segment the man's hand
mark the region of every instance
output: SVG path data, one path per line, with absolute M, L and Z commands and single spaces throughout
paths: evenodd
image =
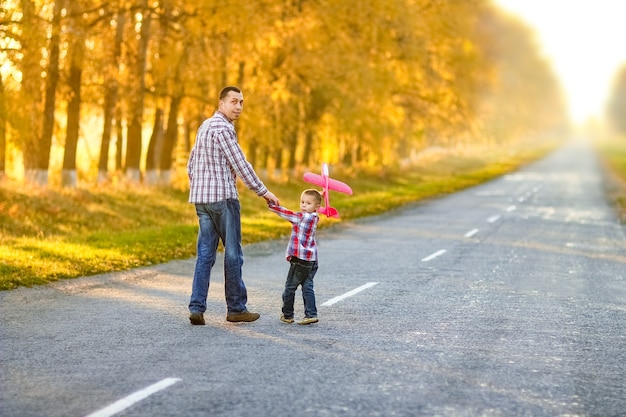
M 263 197 L 267 202 L 272 204 L 275 205 L 280 205 L 278 198 L 271 192 L 268 190 L 263 196 Z

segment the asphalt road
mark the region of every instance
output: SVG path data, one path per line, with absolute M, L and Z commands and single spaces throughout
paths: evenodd
M 374 218 L 342 223 L 339 227 L 319 232 L 320 268 L 315 282 L 320 322 L 307 327 L 279 322 L 282 289 L 288 266 L 283 257 L 286 239 L 247 246 L 244 274 L 249 294 L 249 310 L 261 312 L 260 321 L 243 324 L 226 323 L 221 265 L 216 263 L 205 326 L 190 326 L 186 313 L 194 259 L 116 274 L 88 277 L 41 287 L 0 293 L 0 415 L 5 417 L 132 416 L 607 416 L 626 416 L 626 231 L 604 200 L 600 168 L 588 145 L 577 142 L 518 172 L 456 194 Z M 302 303 L 298 292 L 295 318 L 302 317 Z

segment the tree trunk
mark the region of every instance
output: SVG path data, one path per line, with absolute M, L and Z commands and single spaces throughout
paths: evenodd
M 77 145 L 79 137 L 80 123 L 81 89 L 82 67 L 82 59 L 84 40 L 80 39 L 73 54 L 68 83 L 70 90 L 70 99 L 67 109 L 68 114 L 67 119 L 67 131 L 64 151 L 64 155 L 62 177 L 62 187 L 77 187 L 77 182 L 76 165 Z
M 302 162 L 305 166 L 310 168 L 312 164 L 313 140 L 313 132 L 310 126 L 306 128 L 304 148 Z
M 185 152 L 187 155 L 190 153 L 192 146 L 192 138 L 193 130 L 191 126 L 191 121 L 187 121 L 184 125 L 184 138 Z
M 82 22 L 75 21 L 70 23 L 70 32 L 72 33 L 70 51 L 70 65 L 68 81 L 68 85 L 70 92 L 70 96 L 67 108 L 67 128 L 62 173 L 62 187 L 77 187 L 77 182 L 76 165 L 77 145 L 79 136 L 80 126 L 81 86 L 81 82 L 85 49 L 85 44 L 84 33 L 82 29 Z M 80 15 L 79 11 L 71 7 L 70 15 Z M 82 19 L 78 17 L 75 19 Z
M 115 110 L 117 104 L 119 85 L 117 78 L 119 75 L 119 66 L 121 55 L 121 47 L 123 39 L 125 22 L 125 16 L 124 11 L 119 11 L 117 15 L 115 44 L 113 50 L 112 63 L 109 70 L 109 78 L 106 83 L 106 88 L 104 108 L 104 123 L 100 151 L 98 170 L 98 184 L 107 181 L 108 171 L 109 150 Z
M 117 82 L 110 80 L 106 88 L 104 108 L 104 118 L 98 166 L 98 183 L 103 183 L 107 181 L 108 173 L 109 150 L 113 121 L 113 116 L 115 109 L 115 103 L 117 100 L 117 87 L 110 85 Z
M 270 154 L 269 150 L 267 146 L 262 146 L 260 149 L 260 155 L 259 159 L 260 163 L 260 168 L 256 169 L 262 179 L 265 179 L 269 177 L 269 162 Z
M 115 166 L 116 172 L 122 172 L 124 167 L 123 166 L 123 156 L 124 142 L 122 121 L 121 110 L 118 108 L 116 112 L 115 125 L 116 139 L 116 143 Z
M 279 147 L 279 148 L 275 150 L 275 161 L 273 177 L 275 179 L 281 179 L 282 175 L 283 155 L 283 151 L 282 147 Z
M 166 133 L 164 135 L 159 166 L 160 170 L 160 181 L 164 184 L 170 184 L 171 172 L 174 159 L 173 153 L 175 148 L 178 136 L 178 122 L 177 122 L 180 105 L 182 100 L 182 96 L 177 95 L 171 98 L 170 111 L 168 117 Z
M 149 185 L 156 185 L 158 181 L 157 167 L 161 152 L 163 136 L 163 125 L 162 121 L 164 113 L 162 109 L 158 108 L 155 113 L 155 119 L 152 133 L 148 148 L 146 159 L 146 168 L 145 183 Z
M 126 174 L 127 178 L 132 182 L 139 182 L 141 178 L 140 166 L 142 149 L 142 129 L 145 95 L 145 78 L 147 59 L 147 54 L 150 30 L 151 13 L 147 6 L 147 0 L 141 0 L 139 7 L 143 12 L 143 18 L 141 22 L 141 27 L 136 58 L 137 60 L 134 66 L 135 71 L 133 80 L 134 86 L 134 90 L 131 94 L 130 115 L 130 120 L 127 131 Z
M 248 150 L 246 154 L 246 156 L 251 165 L 256 168 L 258 166 L 257 161 L 258 142 L 256 138 L 252 137 L 253 138 L 248 138 Z
M 22 73 L 21 108 L 17 110 L 22 112 L 23 122 L 22 127 L 19 131 L 24 163 L 24 173 L 26 182 L 36 185 L 47 185 L 47 169 L 40 171 L 41 128 L 42 97 L 41 78 L 41 51 L 45 46 L 45 35 L 36 14 L 35 6 L 32 0 L 22 0 L 22 35 L 21 42 L 23 57 L 20 69 Z
M 0 73 L 0 181 L 2 181 L 6 174 L 6 127 L 7 123 L 5 101 L 4 88 L 2 76 Z
M 51 35 L 49 47 L 49 56 L 45 92 L 45 100 L 43 116 L 43 127 L 38 156 L 38 169 L 42 172 L 48 172 L 55 118 L 56 90 L 59 79 L 59 49 L 61 25 L 61 14 L 64 4 L 64 0 L 56 0 L 54 4 Z
M 310 96 L 310 100 L 305 108 L 305 113 L 304 117 L 305 125 L 305 140 L 302 161 L 307 167 L 311 167 L 314 162 L 315 155 L 313 155 L 315 151 L 314 147 L 315 131 L 319 122 L 323 116 L 330 100 L 327 93 L 324 88 L 320 87 L 312 89 L 309 95 Z
M 298 142 L 296 133 L 292 133 L 288 139 L 287 138 L 287 143 L 286 150 L 288 153 L 287 157 L 288 163 L 287 161 L 288 168 L 290 172 L 295 172 L 296 164 L 297 164 L 296 155 Z

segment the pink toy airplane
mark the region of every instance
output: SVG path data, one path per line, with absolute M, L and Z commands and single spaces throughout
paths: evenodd
M 330 178 L 329 173 L 328 166 L 325 162 L 322 166 L 322 175 L 312 173 L 308 172 L 304 174 L 304 181 L 323 187 L 324 202 L 325 206 L 320 208 L 319 212 L 329 217 L 339 218 L 337 210 L 329 205 L 329 191 L 333 190 L 352 195 L 352 189 L 346 184 L 340 181 Z

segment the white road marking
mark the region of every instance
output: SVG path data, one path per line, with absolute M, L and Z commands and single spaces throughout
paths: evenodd
M 447 251 L 442 249 L 426 257 L 421 260 L 423 262 L 427 262 L 439 256 L 443 255 Z
M 359 287 L 345 293 L 339 296 L 333 298 L 320 305 L 324 306 L 329 306 L 358 293 L 366 289 L 378 284 L 378 282 L 369 282 Z
M 516 206 L 514 205 L 512 205 L 506 208 L 506 212 L 511 212 L 515 210 L 516 210 Z
M 479 229 L 472 229 L 463 236 L 468 238 L 474 236 L 477 232 L 478 234 Z
M 487 217 L 487 222 L 492 223 L 494 223 L 500 219 L 500 215 L 495 215 L 488 218 Z
M 155 393 L 164 389 L 180 381 L 180 378 L 166 378 L 161 381 L 141 390 L 138 391 L 122 399 L 117 401 L 106 407 L 87 416 L 88 417 L 110 417 L 120 412 Z

